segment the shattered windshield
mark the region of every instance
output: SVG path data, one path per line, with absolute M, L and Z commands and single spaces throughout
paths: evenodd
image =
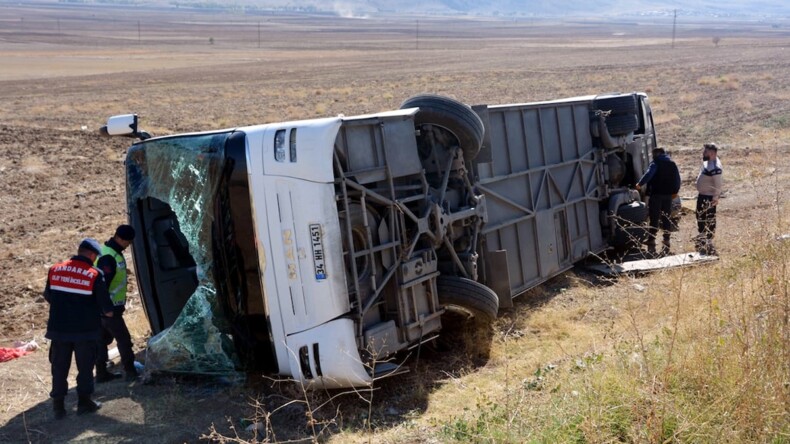
M 158 139 L 137 144 L 130 148 L 127 159 L 127 189 L 130 219 L 143 235 L 139 244 L 135 244 L 134 253 L 141 298 L 153 327 L 158 319 L 164 329 L 149 340 L 146 357 L 146 370 L 208 374 L 231 374 L 235 372 L 235 357 L 233 344 L 221 308 L 214 276 L 212 242 L 212 226 L 217 189 L 222 175 L 225 142 L 231 133 L 193 135 Z

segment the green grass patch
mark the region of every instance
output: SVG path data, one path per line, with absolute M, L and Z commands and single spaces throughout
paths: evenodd
M 786 129 L 790 128 L 790 114 L 782 114 L 778 115 L 772 116 L 771 117 L 763 121 L 762 125 L 767 128 L 778 129 Z

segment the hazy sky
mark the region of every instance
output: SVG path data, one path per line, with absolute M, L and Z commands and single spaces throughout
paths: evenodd
M 202 6 L 214 4 L 247 5 L 267 9 L 302 9 L 324 11 L 333 11 L 339 15 L 351 17 L 371 16 L 380 13 L 435 14 L 462 14 L 509 17 L 563 17 L 586 16 L 671 16 L 676 9 L 678 16 L 719 17 L 770 17 L 774 20 L 790 20 L 790 0 L 580 0 L 142 0 L 142 3 L 150 2 L 172 6 L 176 4 Z M 19 0 L 0 0 L 0 3 L 14 3 Z M 115 0 L 119 2 L 136 0 Z M 96 0 L 85 0 L 89 3 Z
M 391 0 L 334 0 L 330 2 L 323 0 L 248 0 L 260 5 L 295 6 L 293 5 L 313 6 L 323 9 L 333 9 L 339 12 L 369 12 L 398 10 L 412 12 L 428 12 L 441 10 L 476 13 L 511 13 L 535 15 L 618 14 L 633 12 L 653 12 L 678 10 L 679 15 L 727 15 L 731 14 L 744 15 L 774 15 L 790 19 L 790 0 L 756 0 L 752 1 L 736 0 L 599 0 L 592 1 L 570 0 L 537 1 L 533 0 L 399 0 L 395 2 Z

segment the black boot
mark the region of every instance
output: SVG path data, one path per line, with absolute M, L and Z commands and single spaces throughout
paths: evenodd
M 108 371 L 106 368 L 97 367 L 96 372 L 95 383 L 101 383 L 108 382 L 113 380 L 121 378 L 122 374 Z
M 654 239 L 652 239 L 647 242 L 647 253 L 646 257 L 649 259 L 652 259 L 657 257 L 656 250 L 656 244 Z
M 79 395 L 77 410 L 77 414 L 80 415 L 88 413 L 92 413 L 96 411 L 101 407 L 101 403 L 92 400 L 90 395 Z
M 700 254 L 705 255 L 706 253 L 706 242 L 707 244 L 705 237 L 701 234 L 694 238 L 695 248 L 696 251 Z
M 56 420 L 62 419 L 66 416 L 67 412 L 66 413 L 64 402 L 64 398 L 53 398 L 53 404 L 54 416 Z
M 139 374 L 135 367 L 131 367 L 125 370 L 125 381 L 128 382 L 132 382 L 137 380 L 139 376 Z
M 669 233 L 664 233 L 662 243 L 662 248 L 660 256 L 665 257 L 671 255 L 670 250 L 670 237 Z

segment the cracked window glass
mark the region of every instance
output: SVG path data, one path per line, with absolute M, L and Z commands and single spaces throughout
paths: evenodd
M 127 188 L 130 219 L 143 237 L 134 247 L 135 264 L 140 286 L 140 296 L 152 325 L 161 325 L 164 329 L 149 340 L 146 355 L 146 370 L 203 374 L 235 374 L 236 358 L 233 345 L 217 294 L 213 270 L 212 226 L 217 189 L 222 173 L 225 143 L 231 133 L 171 137 L 134 144 L 127 156 Z

